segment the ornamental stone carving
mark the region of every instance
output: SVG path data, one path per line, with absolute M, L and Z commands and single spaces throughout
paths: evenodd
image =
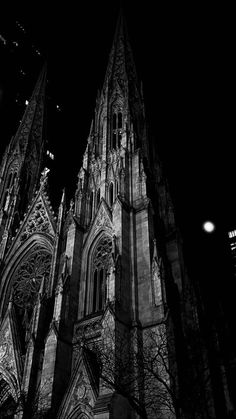
M 10 330 L 10 326 L 9 321 L 7 321 L 4 326 L 4 327 L 0 332 L 0 364 L 10 373 L 16 378 L 17 377 L 17 373 L 15 361 L 14 354 L 13 344 Z
M 92 407 L 94 403 L 93 404 L 93 399 L 91 385 L 88 378 L 87 374 L 85 373 L 83 369 L 79 370 L 79 375 L 74 389 L 72 398 L 70 403 L 74 406 L 78 404 L 78 403 L 82 403 L 85 405 L 90 406 Z
M 99 241 L 99 242 L 95 250 L 93 258 L 93 262 L 94 268 L 98 268 L 103 267 L 107 269 L 109 268 L 112 263 L 112 260 L 111 256 L 112 252 L 113 244 L 110 237 L 106 235 Z
M 101 333 L 101 320 L 96 318 L 96 320 L 91 320 L 89 323 L 77 325 L 74 330 L 74 336 L 73 341 L 74 343 L 79 341 L 81 342 L 84 340 L 89 339 L 98 335 Z
M 21 241 L 25 241 L 29 236 L 36 232 L 45 233 L 53 235 L 53 230 L 49 220 L 47 212 L 42 199 L 40 197 L 40 199 L 36 204 L 33 212 L 30 216 L 21 235 Z
M 51 255 L 41 249 L 40 250 L 36 250 L 27 257 L 21 264 L 18 268 L 14 275 L 13 284 L 13 301 L 20 309 L 25 310 L 32 308 L 36 300 L 42 281 L 44 281 L 45 289 L 47 289 L 50 270 L 51 264 Z
M 102 205 L 101 208 L 98 214 L 98 216 L 96 220 L 95 221 L 94 228 L 94 232 L 97 233 L 97 231 L 103 227 L 105 227 L 109 229 L 110 230 L 112 230 L 112 227 L 110 219 L 104 207 Z

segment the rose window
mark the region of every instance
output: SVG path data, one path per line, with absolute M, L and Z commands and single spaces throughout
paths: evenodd
M 41 251 L 32 254 L 21 264 L 16 273 L 14 278 L 13 289 L 13 300 L 16 305 L 21 309 L 27 309 L 31 308 L 34 304 L 36 300 L 40 287 L 42 280 L 44 279 L 45 286 L 47 286 L 50 271 L 51 261 L 51 255 L 45 252 Z

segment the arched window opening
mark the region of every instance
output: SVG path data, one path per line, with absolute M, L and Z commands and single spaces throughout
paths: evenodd
M 7 185 L 7 189 L 10 188 L 12 181 L 13 173 L 11 172 L 8 178 Z
M 122 114 L 120 111 L 118 114 L 118 128 L 122 128 Z
M 104 297 L 105 293 L 104 286 L 105 281 L 104 276 L 104 269 L 100 267 L 94 271 L 93 294 L 92 312 L 96 312 L 102 310 L 104 303 Z
M 104 284 L 104 280 L 103 275 L 104 277 L 104 272 L 103 268 L 102 268 L 99 273 L 98 296 L 98 310 L 101 310 L 103 306 L 103 302 Z
M 43 282 L 43 292 L 46 292 L 49 282 L 49 278 L 51 263 L 51 254 L 44 250 L 37 247 L 29 256 L 25 258 L 14 273 L 12 285 L 12 297 L 20 325 L 22 344 L 24 345 L 26 337 L 27 331 L 31 322 L 34 306 L 36 302 L 38 294 Z
M 123 122 L 122 113 L 120 112 L 115 112 L 114 114 L 113 112 L 112 123 L 112 127 L 111 144 L 111 148 L 115 148 L 120 147 L 121 143 L 122 135 L 122 130 Z
M 112 125 L 114 130 L 115 128 L 116 130 L 117 125 L 116 127 L 116 120 L 117 118 L 115 112 L 113 115 L 113 125 Z
M 97 209 L 100 202 L 100 187 L 97 191 L 96 204 Z
M 110 206 L 112 206 L 114 199 L 114 191 L 113 182 L 111 182 L 109 186 L 109 200 Z
M 110 237 L 104 236 L 99 242 L 94 252 L 92 262 L 93 269 L 92 270 L 92 280 L 93 282 L 91 288 L 92 295 L 91 302 L 91 309 L 90 311 L 94 313 L 103 309 L 106 299 L 106 276 L 111 266 L 112 262 L 112 241 Z
M 116 146 L 116 132 L 113 132 L 112 139 L 112 141 L 111 148 L 115 148 Z

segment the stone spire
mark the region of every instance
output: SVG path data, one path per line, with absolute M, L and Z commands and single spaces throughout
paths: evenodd
M 47 66 L 44 64 L 36 84 L 32 95 L 27 106 L 20 125 L 15 136 L 12 141 L 11 145 L 11 149 L 13 153 L 15 152 L 20 161 L 18 176 L 20 180 L 20 189 L 21 201 L 20 208 L 22 208 L 26 205 L 22 201 L 29 203 L 37 189 L 38 184 L 43 165 L 45 146 L 45 98 Z
M 134 61 L 132 52 L 129 41 L 128 33 L 125 20 L 123 14 L 122 9 L 118 17 L 115 33 L 107 67 L 103 89 L 109 84 L 113 84 L 117 80 L 122 86 L 124 82 L 134 83 L 138 86 L 137 79 L 137 75 Z
M 3 159 L 1 166 L 0 193 L 0 242 L 5 230 L 5 236 L 10 237 L 14 231 L 31 201 L 37 188 L 44 159 L 45 139 L 44 131 L 45 109 L 46 70 L 46 64 L 45 63 L 38 79 L 32 95 L 26 108 L 21 122 L 15 136 L 11 140 Z
M 21 153 L 25 151 L 26 152 L 27 148 L 33 143 L 37 144 L 42 147 L 45 139 L 43 135 L 43 127 L 44 115 L 45 105 L 44 107 L 46 82 L 47 66 L 48 65 L 44 64 L 36 84 L 32 95 L 27 106 L 20 124 L 16 134 L 13 138 L 11 144 L 11 149 L 19 145 Z
M 96 155 L 101 155 L 104 160 L 106 159 L 107 151 L 119 147 L 127 148 L 130 141 L 131 133 L 135 131 L 134 139 L 131 149 L 141 148 L 147 162 L 149 158 L 147 132 L 147 128 L 145 120 L 145 113 L 144 100 L 138 79 L 132 51 L 130 44 L 126 23 L 121 9 L 118 18 L 115 33 L 110 53 L 104 82 L 100 97 L 97 101 L 95 115 L 95 133 L 94 142 Z M 117 120 L 120 116 L 120 122 Z

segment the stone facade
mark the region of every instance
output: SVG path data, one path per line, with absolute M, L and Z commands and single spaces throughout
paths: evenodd
M 64 191 L 57 215 L 53 213 L 47 193 L 47 169 L 43 167 L 44 145 L 43 125 L 46 69 L 43 69 L 18 131 L 6 150 L 0 170 L 0 258 L 1 262 L 0 303 L 0 408 L 16 418 L 47 417 L 62 419 L 87 418 L 148 418 L 173 419 L 214 418 L 215 413 L 207 353 L 200 336 L 196 296 L 184 266 L 180 236 L 176 224 L 168 184 L 154 147 L 149 141 L 143 97 L 137 77 L 123 16 L 119 16 L 103 87 L 98 97 L 74 197 L 68 210 Z

